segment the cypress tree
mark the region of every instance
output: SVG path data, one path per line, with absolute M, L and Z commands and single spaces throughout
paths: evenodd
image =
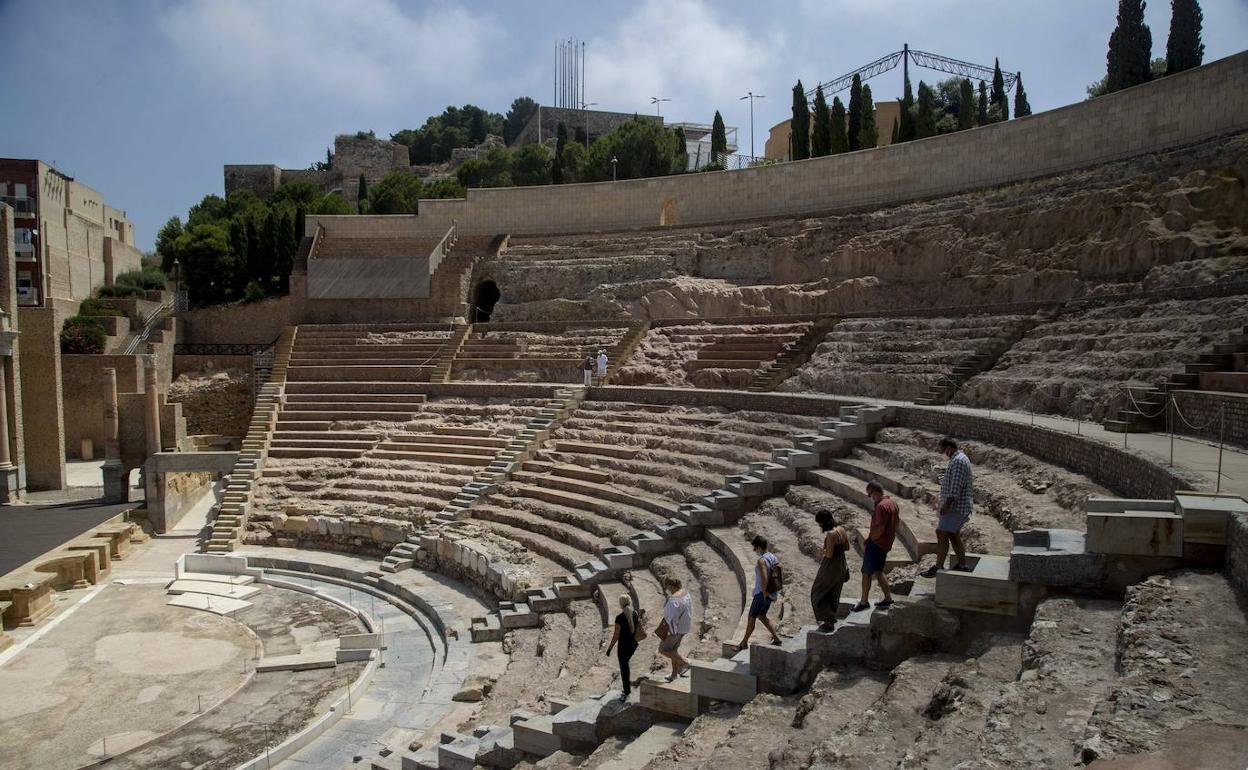
M 293 211 L 287 210 L 281 214 L 278 223 L 276 260 L 274 266 L 276 274 L 276 285 L 278 292 L 283 294 L 288 293 L 289 283 L 289 278 L 293 265 L 295 253 L 297 249 L 296 232 Z
M 990 115 L 992 122 L 1004 121 L 1009 119 L 1009 113 L 1008 96 L 1005 90 L 1003 76 L 997 59 L 994 64 L 994 71 L 991 96 Z
M 1033 114 L 1028 101 L 1020 72 L 1016 82 L 1014 111 L 1015 117 L 1022 117 Z
M 921 80 L 919 84 L 917 108 L 917 114 L 915 122 L 915 138 L 924 138 L 934 136 L 936 132 L 935 100 L 931 89 Z
M 801 81 L 799 80 L 793 88 L 791 129 L 790 138 L 792 160 L 802 160 L 810 157 L 810 110 Z
M 982 126 L 988 125 L 989 121 L 988 114 L 989 103 L 986 84 L 982 79 L 978 86 L 977 115 L 977 125 Z
M 274 212 L 270 210 L 266 216 L 260 235 L 259 275 L 254 277 L 270 294 L 275 287 L 274 275 L 279 251 L 279 224 Z
M 367 181 L 362 173 L 359 178 L 357 189 L 357 209 L 360 214 L 366 213 L 368 201 L 368 190 Z
M 1166 49 L 1166 74 L 1170 75 L 1181 71 L 1199 66 L 1203 61 L 1204 46 L 1202 40 L 1203 13 L 1197 0 L 1172 0 L 1172 17 Z
M 892 128 L 891 135 L 891 144 L 899 144 L 899 123 L 897 118 L 895 118 Z
M 960 89 L 958 115 L 958 130 L 965 130 L 975 126 L 975 99 L 973 87 L 970 80 L 963 78 L 960 84 Z
M 859 74 L 854 74 L 852 81 L 848 109 L 847 136 L 849 151 L 855 151 L 861 148 L 861 136 L 863 121 L 863 99 L 861 78 Z
M 832 119 L 821 84 L 817 88 L 814 103 L 814 122 L 811 140 L 811 157 L 819 157 L 828 155 L 833 152 L 833 132 Z
M 261 247 L 261 239 L 258 225 L 254 216 L 248 216 L 245 225 L 247 246 L 246 257 L 246 270 L 249 281 L 255 281 L 264 286 Z
M 1142 0 L 1120 0 L 1117 17 L 1117 24 L 1110 38 L 1107 60 L 1106 94 L 1151 80 L 1151 31 L 1144 21 L 1146 3 Z
M 568 136 L 566 126 L 563 122 L 559 122 L 557 126 L 556 139 L 556 148 L 551 168 L 551 176 L 553 184 L 562 184 L 564 180 L 562 162 L 563 149 L 566 145 Z
M 859 140 L 859 148 L 864 149 L 875 148 L 878 144 L 878 129 L 876 121 L 875 107 L 871 90 L 869 84 L 864 84 L 862 90 L 862 125 Z
M 676 144 L 676 153 L 673 162 L 672 174 L 686 173 L 689 169 L 688 146 L 686 136 L 682 127 L 678 126 L 674 129 L 674 133 Z
M 714 117 L 712 125 L 711 144 L 711 163 L 716 164 L 724 164 L 726 161 L 727 148 L 726 131 L 725 124 L 719 111 L 717 110 Z
M 326 157 L 325 166 L 326 170 L 331 169 L 333 157 L 331 149 L 327 147 L 326 152 Z
M 910 81 L 907 76 L 904 83 L 904 91 L 902 100 L 899 127 L 897 135 L 897 142 L 906 142 L 915 139 L 914 98 Z
M 830 114 L 831 133 L 830 142 L 830 153 L 835 155 L 849 151 L 848 138 L 846 132 L 846 109 L 839 96 L 834 98 Z

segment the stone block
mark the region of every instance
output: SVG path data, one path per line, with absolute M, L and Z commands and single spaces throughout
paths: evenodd
M 688 720 L 692 720 L 705 710 L 708 704 L 707 699 L 696 696 L 691 690 L 691 677 L 679 678 L 670 683 L 660 679 L 644 679 L 640 685 L 640 703 L 643 708 Z
M 1129 499 L 1106 497 L 1089 497 L 1086 506 L 1087 513 L 1102 512 L 1122 512 L 1128 510 L 1168 512 L 1173 512 L 1175 504 L 1173 500 L 1167 499 Z
M 751 671 L 758 679 L 761 689 L 778 694 L 791 694 L 801 688 L 810 658 L 807 652 L 807 635 L 813 628 L 808 626 L 800 629 L 797 634 L 790 638 L 784 639 L 779 646 L 763 643 L 751 645 L 749 658 Z
M 1183 540 L 1188 543 L 1219 545 L 1226 545 L 1229 517 L 1233 514 L 1248 514 L 1248 502 L 1239 496 L 1225 495 L 1200 495 L 1179 493 L 1175 499 L 1177 510 L 1183 519 Z
M 599 716 L 603 709 L 605 701 L 598 698 L 589 698 L 560 711 L 552 720 L 552 731 L 560 740 L 561 747 L 565 750 L 577 753 L 590 753 L 601 741 L 598 724 Z M 614 695 L 618 697 L 620 691 L 615 691 Z
M 960 624 L 956 614 L 938 606 L 933 597 L 925 597 L 914 600 L 898 597 L 893 605 L 885 610 L 873 610 L 869 617 L 869 626 L 872 631 L 885 635 L 904 634 L 935 640 L 944 640 L 952 638 L 958 633 Z
M 514 722 L 512 726 L 515 748 L 528 754 L 539 757 L 546 757 L 561 749 L 561 742 L 558 736 L 554 734 L 553 727 L 554 715 L 545 715 Z
M 691 691 L 701 697 L 736 703 L 747 703 L 758 693 L 758 677 L 751 673 L 749 661 L 749 652 L 744 650 L 741 654 L 731 659 L 720 658 L 709 662 L 691 660 Z
M 936 581 L 936 602 L 940 607 L 1011 616 L 1018 614 L 1019 584 L 1009 579 L 1010 559 L 1006 557 L 968 554 L 968 560 L 974 560 L 972 572 L 945 570 L 938 573 Z
M 1011 554 L 1009 579 L 1021 583 L 1067 587 L 1099 587 L 1104 577 L 1105 567 L 1105 554 L 1087 553 L 1085 546 L 1086 534 L 1076 530 L 1052 529 L 1017 530 L 1014 534 L 1014 547 Z
M 1093 553 L 1139 556 L 1182 557 L 1183 516 L 1172 512 L 1149 510 L 1125 510 L 1121 512 L 1088 512 L 1087 523 L 1086 551 Z

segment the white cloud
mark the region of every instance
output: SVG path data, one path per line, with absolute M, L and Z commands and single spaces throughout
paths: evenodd
M 164 36 L 202 82 L 241 97 L 333 100 L 343 105 L 372 106 L 432 93 L 461 94 L 483 75 L 486 56 L 501 30 L 492 18 L 474 16 L 459 5 L 433 3 L 413 15 L 404 12 L 394 0 L 265 0 L 187 0 L 167 10 L 157 23 Z
M 588 41 L 586 66 L 587 100 L 602 103 L 601 109 L 643 112 L 653 109 L 649 104 L 650 96 L 670 97 L 674 102 L 664 105 L 664 116 L 709 123 L 716 107 L 727 112 L 747 90 L 764 91 L 773 65 L 783 57 L 783 37 L 778 33 L 759 35 L 755 30 L 725 20 L 717 8 L 702 0 L 647 0 L 618 21 L 612 34 Z

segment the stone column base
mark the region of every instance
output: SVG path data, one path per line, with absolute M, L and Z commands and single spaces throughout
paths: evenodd
M 104 499 L 104 504 L 122 503 L 129 502 L 129 471 L 118 461 L 105 462 L 102 468 L 103 477 Z
M 8 505 L 18 501 L 23 495 L 25 490 L 20 487 L 20 476 L 18 468 L 12 465 L 0 466 L 0 504 Z

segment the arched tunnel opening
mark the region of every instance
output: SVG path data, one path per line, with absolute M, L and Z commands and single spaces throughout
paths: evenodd
M 486 280 L 477 284 L 473 293 L 472 306 L 470 310 L 470 319 L 472 323 L 483 323 L 489 321 L 494 308 L 501 296 L 501 292 L 493 280 Z

